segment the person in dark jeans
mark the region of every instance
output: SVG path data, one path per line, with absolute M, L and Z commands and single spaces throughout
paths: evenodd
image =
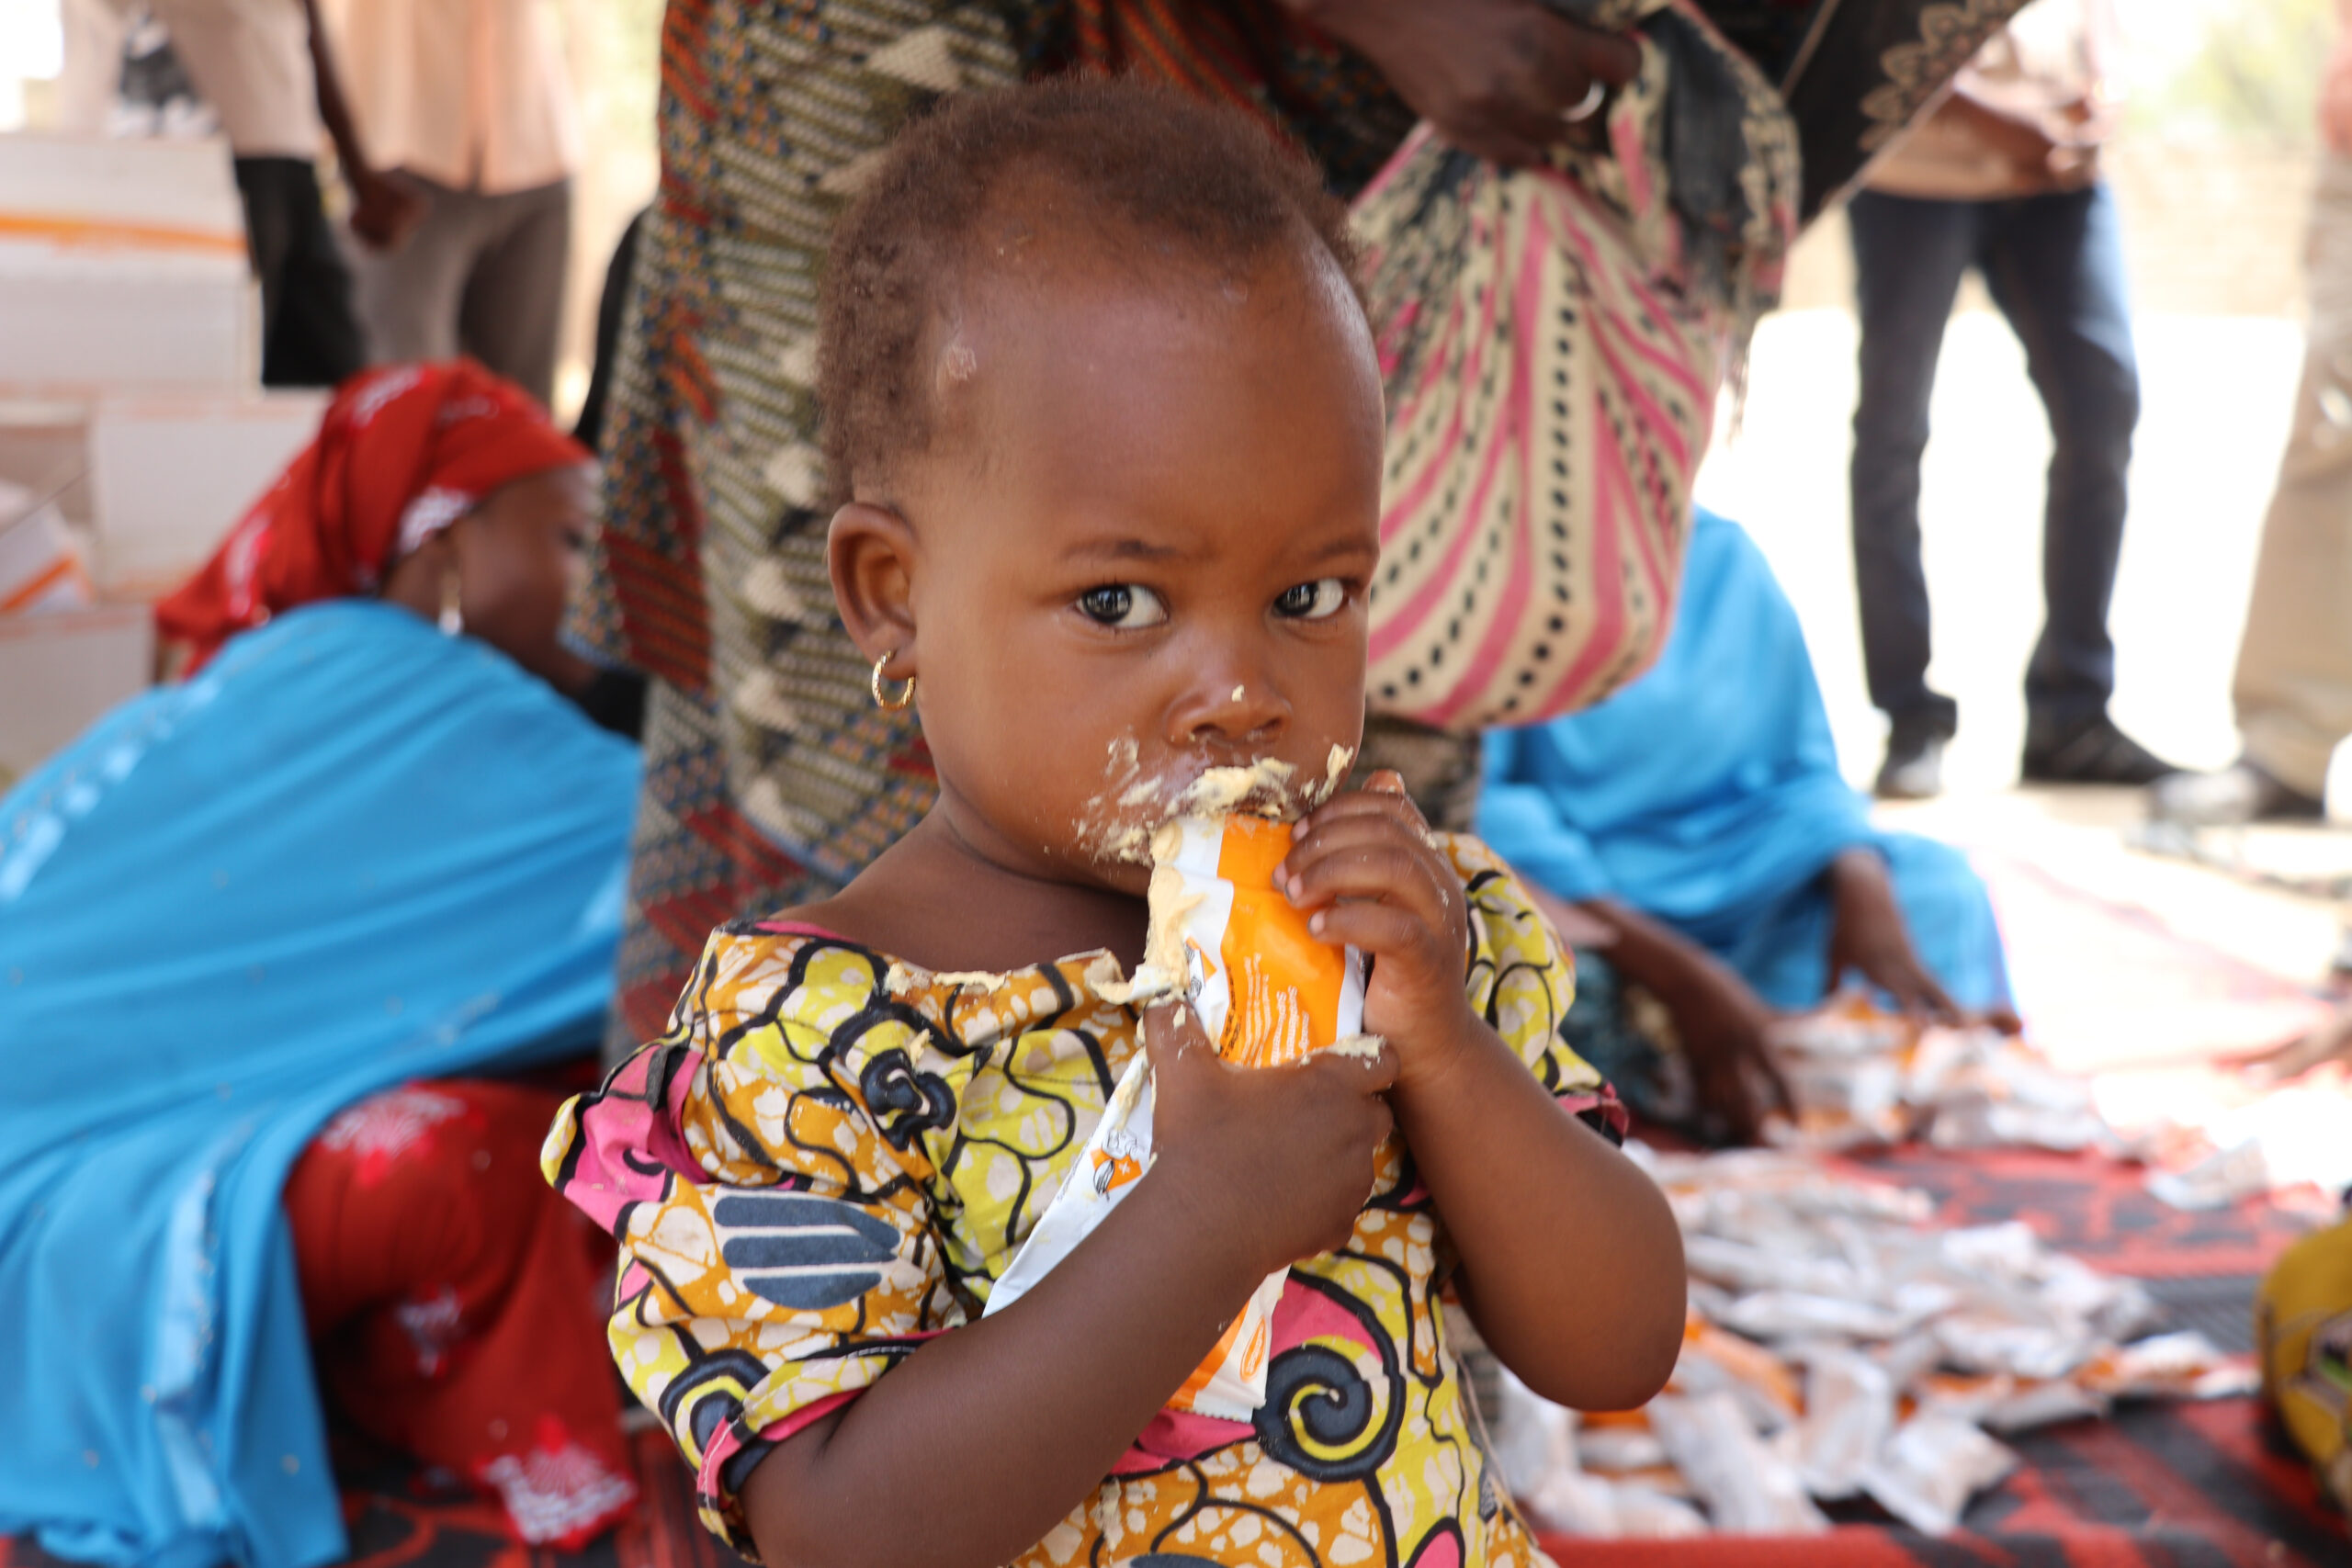
M 2023 774 L 2031 783 L 2143 784 L 2173 770 L 2115 727 L 2106 712 L 2114 683 L 2114 650 L 2107 625 L 2127 508 L 2126 478 L 2140 402 L 2116 204 L 2095 167 L 2101 118 L 2078 6 L 2071 16 L 2054 0 L 2059 32 L 2048 40 L 2021 36 L 2023 20 L 1985 46 L 1941 109 L 1879 166 L 1849 206 L 1860 333 L 1860 380 L 1851 473 L 1852 536 L 1870 697 L 1891 720 L 1887 751 L 1876 785 L 1882 796 L 1921 797 L 1939 790 L 1941 747 L 1957 730 L 1958 705 L 1928 685 L 1930 611 L 1920 551 L 1920 468 L 1939 351 L 1962 277 L 1974 266 L 2020 342 L 2053 434 L 2042 538 L 2046 622 L 2029 665 Z

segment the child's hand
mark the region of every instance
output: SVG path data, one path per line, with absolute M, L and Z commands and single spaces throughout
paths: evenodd
M 1375 1182 L 1375 1153 L 1395 1124 L 1384 1093 L 1396 1081 L 1396 1057 L 1385 1049 L 1376 1059 L 1328 1054 L 1291 1066 L 1244 1069 L 1224 1063 L 1188 1004 L 1163 1003 L 1146 1013 L 1143 1034 L 1154 1072 L 1153 1139 L 1157 1151 L 1152 1179 L 1180 1183 L 1205 1221 L 1206 1231 L 1257 1258 L 1256 1278 L 1345 1245 Z
M 1353 945 L 1374 960 L 1365 997 L 1364 1029 L 1398 1045 L 1401 1078 L 1410 1087 L 1443 1071 L 1453 1047 L 1480 1027 L 1465 996 L 1469 913 L 1462 884 L 1393 772 L 1374 773 L 1365 790 L 1339 796 L 1305 818 L 1276 880 L 1295 907 L 1313 911 L 1311 929 L 1326 942 Z

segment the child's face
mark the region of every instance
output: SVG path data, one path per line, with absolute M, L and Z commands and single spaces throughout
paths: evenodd
M 1276 761 L 1291 770 L 1293 810 L 1321 798 L 1344 773 L 1362 734 L 1368 587 L 1377 557 L 1383 418 L 1379 376 L 1365 325 L 1335 265 L 1319 253 L 1277 255 L 1224 281 L 1193 268 L 1115 262 L 1082 253 L 1057 265 L 1025 256 L 967 289 L 967 315 L 938 354 L 939 437 L 891 496 L 909 526 L 905 639 L 891 673 L 919 673 L 919 707 L 952 827 L 991 861 L 1036 874 L 1141 891 L 1148 835 L 1206 770 Z

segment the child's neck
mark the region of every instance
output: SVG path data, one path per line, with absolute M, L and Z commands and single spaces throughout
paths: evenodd
M 819 927 L 878 952 L 932 970 L 1003 972 L 1107 948 L 1130 973 L 1143 954 L 1148 915 L 1144 898 L 1091 885 L 1050 880 L 997 864 L 957 831 L 944 812 L 936 808 L 836 896 L 785 913 L 785 919 Z

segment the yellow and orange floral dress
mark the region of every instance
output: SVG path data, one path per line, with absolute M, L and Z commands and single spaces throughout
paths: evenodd
M 811 928 L 752 920 L 714 932 L 668 1032 L 560 1113 L 544 1153 L 548 1179 L 618 1239 L 622 1251 L 610 1341 L 622 1374 L 695 1466 L 704 1521 L 740 1551 L 752 1551 L 736 1494 L 750 1468 L 777 1443 L 854 1398 L 928 1339 L 978 1319 L 991 1290 L 1074 1164 L 1137 1039 L 1136 1011 L 1100 995 L 1121 973 L 1108 953 L 1083 955 L 975 982 L 931 975 Z M 1268 1402 L 1250 1424 L 1163 1411 L 1101 1485 L 1018 1562 L 1023 1568 L 1152 1560 L 1297 1568 L 1540 1564 L 1543 1557 L 1507 1508 L 1477 1448 L 1436 1301 L 1452 1260 L 1444 1227 L 1401 1142 L 1392 1137 L 1349 1246 L 1295 1266 L 1275 1315 Z M 1622 1129 L 1614 1099 L 1559 1034 L 1573 993 L 1571 968 L 1534 906 L 1482 843 L 1443 840 L 1468 893 L 1474 945 L 1466 982 L 1472 1003 L 1562 1102 L 1612 1135 Z

